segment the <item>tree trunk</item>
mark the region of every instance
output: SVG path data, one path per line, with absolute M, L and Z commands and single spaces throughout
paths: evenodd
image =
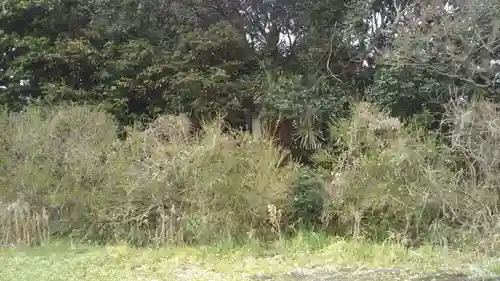
M 251 130 L 253 138 L 257 140 L 262 138 L 262 126 L 261 121 L 258 115 L 254 115 L 252 118 L 251 125 Z

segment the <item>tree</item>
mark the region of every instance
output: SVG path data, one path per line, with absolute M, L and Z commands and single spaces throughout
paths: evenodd
M 404 117 L 411 117 L 424 111 L 437 112 L 443 112 L 443 106 L 452 98 L 462 96 L 466 99 L 478 94 L 492 98 L 498 98 L 498 89 L 495 83 L 495 78 L 499 68 L 497 63 L 499 42 L 498 38 L 499 26 L 498 21 L 500 7 L 497 1 L 458 1 L 461 3 L 441 5 L 422 6 L 414 10 L 404 23 L 397 28 L 394 38 L 391 44 L 387 46 L 385 54 L 378 67 L 375 81 L 370 93 L 372 99 L 382 105 L 390 107 L 394 114 Z
M 195 119 L 209 117 L 219 111 L 227 112 L 227 119 L 234 126 L 260 127 L 259 121 L 278 125 L 281 139 L 291 147 L 297 144 L 307 150 L 314 150 L 321 144 L 329 119 L 343 116 L 349 104 L 366 96 L 380 105 L 390 107 L 395 115 L 410 117 L 426 110 L 439 112 L 449 96 L 449 86 L 458 87 L 469 95 L 476 92 L 495 97 L 500 79 L 495 66 L 487 63 L 497 57 L 498 6 L 493 0 L 471 3 L 462 1 L 460 10 L 448 12 L 440 1 L 380 0 L 369 2 L 357 0 L 252 0 L 168 1 L 152 0 L 49 0 L 7 1 L 0 16 L 1 30 L 0 47 L 5 54 L 0 58 L 1 82 L 0 102 L 16 110 L 34 98 L 46 103 L 73 102 L 102 104 L 125 125 L 136 121 L 147 122 L 161 113 L 188 113 Z

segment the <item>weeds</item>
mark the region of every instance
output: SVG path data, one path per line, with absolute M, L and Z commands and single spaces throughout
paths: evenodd
M 50 110 L 32 106 L 24 113 L 2 113 L 0 152 L 0 200 L 5 203 L 0 211 L 2 243 L 28 243 L 47 240 L 47 236 L 58 234 L 104 242 L 125 240 L 136 245 L 189 244 L 206 244 L 222 240 L 237 243 L 251 239 L 276 239 L 312 226 L 332 234 L 342 234 L 383 240 L 390 239 L 410 245 L 426 242 L 446 247 L 465 245 L 481 237 L 480 247 L 493 251 L 498 243 L 498 182 L 499 166 L 497 162 L 500 116 L 494 104 L 482 102 L 465 107 L 451 105 L 445 123 L 453 125 L 446 144 L 426 130 L 405 124 L 364 102 L 353 109 L 351 117 L 332 125 L 328 142 L 315 156 L 315 162 L 322 168 L 311 171 L 292 162 L 283 165 L 286 153 L 266 139 L 256 140 L 244 132 L 222 133 L 223 123 L 219 120 L 204 124 L 201 134 L 191 135 L 189 122 L 184 117 L 162 116 L 143 130 L 128 127 L 127 140 L 116 139 L 117 127 L 112 118 L 97 109 L 88 107 L 60 107 Z
M 325 167 L 333 176 L 329 192 L 330 196 L 325 213 L 328 222 L 354 235 L 382 239 L 394 237 L 413 244 L 425 241 L 442 246 L 461 245 L 471 237 L 488 233 L 488 237 L 492 238 L 498 221 L 497 202 L 499 194 L 494 188 L 498 168 L 494 161 L 487 162 L 486 154 L 497 153 L 491 150 L 499 127 L 493 126 L 500 117 L 492 113 L 490 105 L 476 105 L 464 111 L 454 108 L 448 112 L 449 119 L 443 121 L 459 123 L 451 133 L 453 146 L 449 146 L 439 141 L 433 134 L 413 126 L 403 124 L 368 104 L 362 103 L 353 109 L 352 117 L 331 126 L 331 147 L 319 152 L 316 156 L 317 163 L 331 163 Z M 465 135 L 464 132 L 475 128 L 476 132 Z M 463 155 L 475 155 L 476 159 L 464 158 Z M 484 111 L 488 111 L 489 115 L 484 118 Z M 480 161 L 481 167 L 477 163 L 485 155 L 485 159 Z M 465 166 L 457 166 L 460 160 Z
M 26 203 L 18 201 L 10 204 L 0 204 L 0 245 L 21 245 L 44 244 L 48 243 L 50 238 L 49 217 L 47 212 L 44 208 L 39 212 L 37 212 Z
M 112 118 L 94 108 L 64 107 L 48 111 L 30 107 L 26 113 L 11 114 L 1 129 L 5 132 L 1 150 L 3 159 L 7 159 L 2 166 L 4 183 L 1 188 L 1 199 L 10 203 L 22 197 L 29 205 L 40 209 L 51 207 L 50 221 L 52 233 L 70 234 L 75 237 L 100 241 L 125 240 L 135 244 L 196 243 L 209 243 L 219 239 L 245 239 L 249 232 L 262 238 L 270 238 L 275 235 L 269 222 L 268 205 L 276 206 L 278 210 L 284 209 L 289 196 L 288 188 L 297 168 L 292 164 L 281 167 L 285 154 L 267 141 L 255 141 L 248 135 L 236 132 L 230 136 L 222 134 L 220 121 L 205 125 L 203 134 L 197 137 L 188 135 L 189 125 L 183 118 L 166 116 L 152 123 L 144 132 L 130 127 L 126 141 L 118 141 L 115 136 L 117 129 Z M 9 225 L 0 225 L 9 232 Z

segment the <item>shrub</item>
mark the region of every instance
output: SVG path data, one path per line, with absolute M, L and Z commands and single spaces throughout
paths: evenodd
M 131 171 L 134 181 L 129 181 L 126 188 L 130 193 L 129 198 L 145 198 L 142 205 L 132 204 L 124 210 L 124 205 L 116 201 L 118 209 L 111 212 L 108 221 L 121 221 L 117 214 L 132 212 L 150 216 L 152 208 L 160 211 L 160 217 L 167 219 L 159 225 L 165 225 L 165 229 L 173 229 L 182 241 L 207 243 L 216 239 L 243 239 L 250 233 L 255 232 L 262 237 L 268 234 L 270 226 L 267 222 L 268 216 L 268 205 L 273 205 L 282 210 L 286 203 L 290 179 L 293 178 L 294 168 L 290 166 L 278 168 L 285 155 L 268 141 L 255 141 L 247 135 L 235 133 L 229 137 L 222 134 L 220 123 L 205 125 L 203 134 L 198 138 L 167 142 L 148 136 L 147 132 L 157 130 L 147 130 L 145 135 L 139 132 L 131 133 L 126 146 L 133 148 L 144 146 L 151 152 Z
M 289 187 L 297 169 L 292 164 L 281 167 L 285 154 L 268 141 L 256 141 L 246 134 L 234 132 L 229 135 L 221 134 L 221 122 L 206 123 L 202 134 L 195 136 L 188 134 L 189 125 L 185 119 L 172 116 L 162 116 L 143 131 L 129 127 L 126 141 L 116 139 L 117 126 L 111 117 L 95 108 L 63 106 L 49 110 L 31 106 L 26 112 L 9 114 L 1 124 L 3 132 L 0 147 L 1 171 L 0 201 L 9 202 L 22 201 L 37 209 L 47 209 L 50 216 L 50 228 L 53 233 L 71 234 L 81 238 L 102 241 L 125 239 L 135 244 L 157 243 L 205 243 L 221 239 L 244 239 L 250 235 L 265 237 L 272 235 L 269 219 L 268 207 L 272 206 L 283 211 L 289 197 Z
M 291 221 L 288 223 L 296 224 L 302 227 L 315 228 L 321 226 L 321 221 L 327 198 L 326 194 L 325 183 L 319 175 L 309 169 L 303 168 L 292 183 L 292 191 L 293 199 L 289 213 Z
M 299 167 L 292 162 L 283 166 L 286 153 L 267 140 L 256 140 L 243 132 L 222 133 L 223 123 L 217 120 L 204 125 L 201 133 L 192 136 L 187 118 L 175 116 L 161 116 L 144 130 L 128 127 L 127 139 L 121 140 L 116 137 L 118 128 L 113 118 L 94 107 L 61 106 L 53 108 L 29 107 L 26 111 L 18 113 L 0 112 L 0 192 L 0 243 L 44 243 L 50 234 L 67 234 L 96 241 L 126 240 L 135 244 L 194 243 L 208 243 L 220 240 L 279 237 L 286 226 L 316 227 L 375 238 L 398 237 L 416 242 L 426 238 L 437 243 L 451 243 L 456 239 L 481 238 L 484 247 L 496 247 L 499 225 L 499 148 L 500 116 L 495 105 L 487 102 L 478 102 L 468 105 L 450 105 L 445 121 L 451 129 L 446 144 L 427 131 L 393 118 L 369 104 L 362 103 L 353 108 L 351 116 L 332 125 L 330 129 L 332 138 L 314 157 L 322 168 L 317 170 Z M 325 184 L 324 177 L 330 177 L 331 183 Z
M 119 172 L 119 167 L 110 168 L 104 164 L 112 147 L 116 145 L 116 127 L 111 118 L 96 109 L 84 107 L 67 107 L 51 110 L 38 107 L 29 107 L 25 112 L 9 114 L 4 120 L 1 125 L 2 132 L 0 150 L 2 184 L 0 188 L 1 201 L 9 203 L 19 200 L 36 209 L 46 208 L 54 222 L 53 230 L 57 232 L 67 232 L 73 229 L 84 228 L 89 222 L 83 220 L 91 207 L 87 202 L 91 202 L 94 194 L 104 186 L 111 185 Z
M 457 171 L 455 179 L 462 187 L 461 200 L 462 204 L 454 207 L 454 211 L 469 231 L 474 240 L 482 236 L 481 242 L 482 246 L 498 248 L 498 239 L 500 215 L 500 145 L 500 112 L 497 104 L 483 100 L 475 100 L 470 103 L 452 102 L 448 104 L 445 122 L 451 129 L 448 137 L 450 145 L 450 157 L 447 161 L 451 162 Z
M 331 134 L 334 138 L 330 141 L 331 145 L 340 145 L 341 151 L 337 154 L 331 154 L 332 149 L 323 151 L 316 155 L 316 161 L 333 163 L 329 171 L 332 177 L 329 193 L 330 201 L 327 212 L 332 221 L 356 235 L 363 235 L 378 238 L 386 238 L 392 234 L 414 239 L 421 238 L 430 232 L 431 225 L 445 221 L 447 225 L 454 225 L 456 217 L 453 212 L 461 198 L 461 186 L 454 181 L 455 173 L 446 165 L 449 151 L 430 134 L 416 127 L 406 126 L 396 119 L 366 103 L 362 103 L 355 107 L 350 118 L 332 125 Z

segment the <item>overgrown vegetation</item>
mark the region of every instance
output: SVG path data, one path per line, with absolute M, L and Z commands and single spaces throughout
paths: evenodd
M 94 107 L 62 106 L 51 108 L 32 106 L 19 113 L 5 113 L 2 125 L 2 197 L 4 202 L 0 231 L 4 244 L 46 242 L 49 235 L 69 235 L 79 239 L 106 242 L 125 240 L 134 244 L 194 243 L 199 244 L 215 243 L 219 240 L 275 239 L 305 228 L 377 239 L 397 238 L 408 243 L 428 242 L 459 246 L 469 238 L 481 236 L 484 246 L 492 247 L 496 244 L 498 193 L 496 186 L 498 168 L 494 159 L 498 130 L 495 124 L 500 117 L 491 103 L 480 102 L 469 107 L 453 107 L 449 113 L 449 143 L 444 143 L 433 134 L 389 116 L 367 103 L 361 103 L 353 108 L 351 116 L 330 126 L 330 140 L 314 157 L 320 168 L 313 170 L 286 160 L 286 153 L 269 140 L 252 138 L 249 134 L 236 131 L 223 133 L 221 121 L 205 124 L 199 134 L 191 135 L 188 121 L 182 117 L 160 116 L 144 130 L 129 128 L 126 141 L 116 138 L 118 127 L 113 117 Z
M 242 239 L 255 230 L 261 236 L 265 236 L 268 228 L 268 205 L 283 210 L 288 197 L 288 188 L 297 168 L 292 163 L 283 167 L 284 154 L 268 141 L 256 141 L 244 134 L 223 135 L 219 123 L 207 124 L 199 136 L 190 136 L 186 120 L 170 116 L 160 117 L 144 131 L 130 129 L 126 141 L 117 140 L 115 133 L 118 129 L 111 116 L 97 110 L 85 107 L 64 107 L 51 110 L 30 106 L 26 112 L 11 114 L 3 124 L 2 170 L 6 176 L 2 182 L 2 196 L 6 202 L 22 200 L 35 210 L 47 210 L 52 222 L 50 231 L 65 234 L 77 235 L 82 238 L 108 241 L 117 238 L 139 243 L 192 242 L 207 243 L 217 239 Z M 23 224 L 38 223 L 28 216 Z M 9 231 L 10 225 L 2 225 L 2 229 Z
M 311 1 L 251 1 L 229 0 L 195 1 L 123 0 L 6 0 L 1 4 L 0 19 L 0 231 L 0 244 L 36 244 L 62 237 L 104 243 L 123 241 L 135 245 L 238 243 L 256 240 L 281 240 L 306 230 L 376 240 L 391 239 L 410 247 L 427 243 L 444 246 L 463 247 L 472 243 L 487 251 L 497 249 L 500 213 L 500 168 L 499 57 L 500 5 L 498 1 L 363 1 L 359 0 Z

